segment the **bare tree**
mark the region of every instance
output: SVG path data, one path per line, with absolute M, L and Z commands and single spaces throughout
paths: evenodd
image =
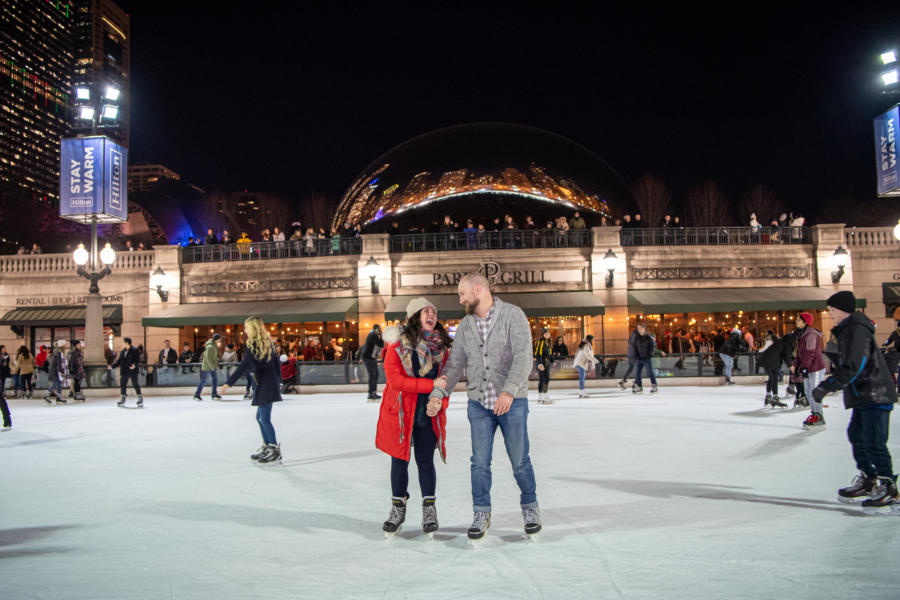
M 301 219 L 304 227 L 325 228 L 327 232 L 332 225 L 332 220 L 335 214 L 336 208 L 332 202 L 328 200 L 325 195 L 317 192 L 313 192 L 301 201 L 300 210 Z
M 777 219 L 782 210 L 781 202 L 773 190 L 762 184 L 755 184 L 740 198 L 740 209 L 741 213 L 738 220 L 742 223 L 748 223 L 750 218 L 751 213 L 755 213 L 760 224 L 767 227 L 773 219 Z
M 716 182 L 712 181 L 706 181 L 692 187 L 688 192 L 684 204 L 685 214 L 688 226 L 699 227 L 714 227 L 730 225 L 731 221 L 729 206 L 724 194 Z
M 663 180 L 659 177 L 646 171 L 633 183 L 633 192 L 644 221 L 650 227 L 657 227 L 668 210 L 671 202 L 671 193 Z

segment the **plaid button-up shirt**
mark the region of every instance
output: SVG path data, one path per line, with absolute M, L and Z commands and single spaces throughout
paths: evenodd
M 489 410 L 493 410 L 498 394 L 494 386 L 485 375 L 481 402 L 484 407 Z M 483 319 L 476 314 L 474 315 L 476 322 L 482 341 L 486 345 L 487 339 L 487 334 L 490 328 L 494 315 L 494 311 L 495 305 L 492 305 L 487 314 Z

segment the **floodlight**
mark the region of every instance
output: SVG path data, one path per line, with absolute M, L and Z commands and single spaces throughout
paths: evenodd
M 119 109 L 117 106 L 111 105 L 104 105 L 102 113 L 102 119 L 107 120 L 114 120 L 117 118 Z
M 85 87 L 76 87 L 76 96 L 78 100 L 90 100 L 90 92 L 89 88 Z
M 120 91 L 118 88 L 112 86 L 108 86 L 105 94 L 104 98 L 111 101 L 116 101 L 119 99 Z
M 881 54 L 881 58 L 884 65 L 888 65 L 893 63 L 897 61 L 896 54 L 893 50 L 891 50 Z
M 88 263 L 89 257 L 89 252 L 85 249 L 84 244 L 79 244 L 77 249 L 73 252 L 73 259 L 76 265 L 82 267 Z
M 885 86 L 894 85 L 898 83 L 898 69 L 894 69 L 883 73 L 881 76 Z
M 86 120 L 90 121 L 94 119 L 95 111 L 93 107 L 86 106 L 80 107 L 79 119 Z
M 116 253 L 108 242 L 100 253 L 100 257 L 101 261 L 104 265 L 110 265 L 114 263 L 116 259 Z

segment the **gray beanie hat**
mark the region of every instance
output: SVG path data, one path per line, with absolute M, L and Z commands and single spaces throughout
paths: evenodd
M 419 297 L 411 300 L 407 305 L 406 314 L 408 319 L 426 307 L 436 308 L 430 301 L 423 297 Z

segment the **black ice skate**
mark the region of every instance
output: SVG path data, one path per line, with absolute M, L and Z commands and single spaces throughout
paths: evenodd
M 539 532 L 542 528 L 539 508 L 535 507 L 533 508 L 527 508 L 522 510 L 524 521 L 524 528 L 526 535 L 533 536 Z
M 782 402 L 777 395 L 767 394 L 765 401 L 765 405 L 770 405 L 774 408 L 778 407 L 781 408 L 787 408 L 787 405 Z
M 202 397 L 198 394 L 195 394 L 192 399 L 198 401 L 202 401 Z
M 635 394 L 639 394 L 643 392 L 643 388 L 640 386 L 634 385 L 632 389 L 632 392 Z
M 405 519 L 406 512 L 407 497 L 392 497 L 392 504 L 389 518 L 383 524 L 383 531 L 386 538 L 390 537 L 399 531 Z
M 863 511 L 869 514 L 892 514 L 900 515 L 900 495 L 895 481 L 890 477 L 878 477 L 877 482 L 873 488 L 871 493 L 871 497 L 862 502 Z
M 622 380 L 617 382 L 617 386 L 618 386 L 620 390 L 624 391 L 626 389 L 625 384 L 626 386 L 626 380 Z
M 877 482 L 877 478 L 868 476 L 867 474 L 860 472 L 852 481 L 850 486 L 838 490 L 838 501 L 845 503 L 855 503 L 870 495 Z
M 83 393 L 81 392 L 76 392 L 74 396 L 74 401 L 77 402 L 82 402 L 82 403 L 86 401 L 86 399 Z
M 126 396 L 124 395 L 122 395 L 117 403 L 118 408 L 119 407 L 123 407 L 125 404 L 126 400 Z
M 267 445 L 263 444 L 256 452 L 250 455 L 251 460 L 257 461 L 266 453 L 267 449 Z
M 223 399 L 223 397 L 222 396 L 218 394 L 214 394 L 212 397 L 212 399 L 218 401 L 222 401 Z
M 258 459 L 258 463 L 264 464 L 276 462 L 280 462 L 282 458 L 280 448 L 280 444 L 267 444 L 266 452 Z
M 49 393 L 43 397 L 45 401 L 48 405 L 52 405 L 55 397 L 52 393 Z
M 435 501 L 436 500 L 434 496 L 428 496 L 423 499 L 423 518 L 422 523 L 423 531 L 432 538 L 439 526 L 436 512 Z
M 658 388 L 657 384 L 653 383 L 651 387 L 650 393 L 658 393 Z
M 143 408 L 143 400 L 142 396 L 138 396 L 137 405 L 136 403 L 137 408 Z
M 472 525 L 467 532 L 468 538 L 472 540 L 481 540 L 485 535 L 490 525 L 491 513 L 487 512 L 475 512 Z

